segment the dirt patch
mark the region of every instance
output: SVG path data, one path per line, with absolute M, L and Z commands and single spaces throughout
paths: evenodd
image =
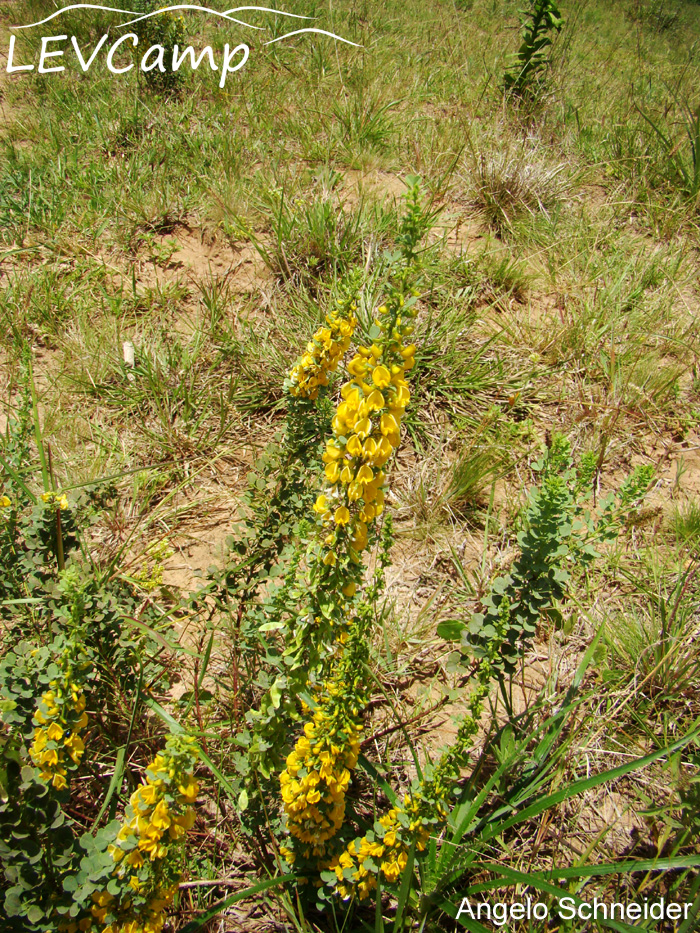
M 272 282 L 272 276 L 260 255 L 253 245 L 232 246 L 228 240 L 214 232 L 201 228 L 188 229 L 180 227 L 173 234 L 156 237 L 153 244 L 153 252 L 168 258 L 152 264 L 153 275 L 158 282 L 170 282 L 183 278 L 197 282 L 225 278 L 232 292 L 249 295 L 267 286 Z
M 349 169 L 345 171 L 341 191 L 343 198 L 349 206 L 355 206 L 362 198 L 364 194 L 374 200 L 390 199 L 399 200 L 406 192 L 406 185 L 402 178 L 391 173 L 376 170 L 364 171 Z
M 210 522 L 198 525 L 196 529 L 181 535 L 175 545 L 177 551 L 164 567 L 163 582 L 166 587 L 177 589 L 182 592 L 191 592 L 202 586 L 202 579 L 211 565 L 221 566 L 224 560 L 226 538 L 230 535 L 236 510 L 235 504 L 228 507 L 222 506 Z

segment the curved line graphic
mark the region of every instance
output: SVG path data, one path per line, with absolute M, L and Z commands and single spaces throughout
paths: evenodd
M 265 45 L 276 43 L 292 36 L 304 33 L 317 33 L 325 35 L 350 45 L 357 47 L 361 47 L 361 45 L 353 42 L 328 31 L 318 28 L 309 27 L 297 30 L 288 33 L 282 36 L 266 42 Z
M 274 13 L 278 15 L 301 19 L 313 19 L 313 17 L 290 13 L 272 8 L 257 6 L 242 6 L 224 11 L 224 16 L 238 12 L 247 11 L 257 11 Z
M 263 27 L 256 27 L 233 18 L 231 14 L 244 11 L 253 11 L 270 12 L 278 15 L 301 19 L 310 19 L 310 17 L 265 7 L 255 6 L 245 6 L 234 8 L 221 12 L 204 7 L 189 5 L 180 5 L 162 9 L 130 21 L 131 22 L 120 25 L 128 25 L 166 10 L 183 9 L 189 9 L 212 13 L 217 16 L 222 16 L 232 22 L 258 29 Z M 65 12 L 77 9 L 91 9 L 128 14 L 134 16 L 138 16 L 138 11 L 88 3 L 79 3 L 69 5 L 54 12 L 42 20 L 28 24 L 8 27 L 12 29 L 25 29 L 45 24 Z
M 165 7 L 147 14 L 139 15 L 135 18 L 123 23 L 118 24 L 117 28 L 122 28 L 134 24 L 165 12 L 170 12 L 176 10 L 192 10 L 204 12 L 217 16 L 246 27 L 258 30 L 263 29 L 263 27 L 258 27 L 235 18 L 219 11 L 197 5 L 183 4 Z M 125 11 L 128 12 L 136 12 L 134 11 Z
M 192 10 L 209 13 L 213 15 L 252 29 L 259 30 L 265 28 L 250 24 L 232 17 L 231 13 L 243 11 L 256 11 L 267 12 L 299 19 L 309 19 L 313 18 L 265 7 L 253 6 L 238 7 L 222 12 L 205 7 L 188 4 L 182 4 L 164 8 L 142 15 L 119 25 L 117 28 L 122 28 L 163 13 L 181 9 Z M 137 11 L 87 3 L 77 3 L 60 9 L 41 20 L 34 23 L 8 27 L 12 29 L 21 29 L 32 28 L 46 23 L 65 12 L 76 9 L 92 9 L 136 15 Z M 313 27 L 308 27 L 289 32 L 284 35 L 268 41 L 265 45 L 274 44 L 296 35 L 307 33 L 314 33 L 324 35 L 355 47 L 361 47 L 360 45 L 328 31 Z
M 87 3 L 73 4 L 56 11 L 45 18 L 37 22 L 24 25 L 8 27 L 12 29 L 22 29 L 35 27 L 46 23 L 65 12 L 75 9 L 93 9 L 123 13 L 132 15 L 136 15 L 138 11 L 129 10 Z

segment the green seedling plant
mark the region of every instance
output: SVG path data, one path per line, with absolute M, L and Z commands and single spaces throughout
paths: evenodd
M 504 85 L 507 92 L 518 98 L 533 98 L 542 92 L 546 73 L 551 64 L 551 48 L 553 41 L 552 33 L 559 33 L 565 24 L 558 6 L 553 0 L 531 0 L 531 4 L 528 8 L 520 10 L 522 43 L 511 65 L 504 75 Z

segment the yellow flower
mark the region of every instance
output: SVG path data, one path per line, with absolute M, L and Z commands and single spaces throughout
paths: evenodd
M 399 431 L 399 427 L 393 415 L 386 413 L 380 417 L 380 427 L 381 433 L 385 436 L 397 434 Z
M 336 461 L 332 461 L 326 465 L 324 472 L 327 480 L 332 484 L 336 483 L 340 476 L 340 467 Z
M 400 870 L 398 864 L 395 862 L 389 862 L 385 861 L 381 863 L 382 872 L 389 883 L 393 883 L 397 881 L 400 875 Z
M 100 907 L 104 907 L 109 905 L 112 901 L 114 899 L 112 894 L 107 891 L 103 891 L 99 892 L 92 892 L 92 899 L 96 905 Z
M 59 770 L 53 775 L 52 782 L 53 785 L 56 790 L 62 790 L 67 787 L 67 783 L 64 770 Z
M 0 507 L 5 508 L 7 508 L 11 506 L 11 501 L 6 495 L 2 495 L 1 497 L 0 495 Z
M 359 469 L 355 477 L 355 481 L 364 485 L 371 482 L 375 478 L 371 467 L 367 464 L 363 464 Z
M 387 387 L 391 381 L 391 375 L 388 369 L 382 365 L 377 365 L 372 372 L 372 379 L 375 385 L 380 389 Z
M 352 539 L 352 544 L 355 549 L 359 551 L 365 548 L 368 540 L 367 527 L 365 523 L 358 521 L 355 526 L 355 533 Z
M 42 752 L 41 757 L 41 763 L 45 766 L 52 767 L 58 764 L 58 752 L 54 749 L 47 749 Z
M 351 482 L 348 487 L 348 499 L 353 502 L 363 497 L 363 488 L 361 484 L 356 482 Z
M 331 460 L 336 460 L 341 458 L 343 454 L 342 450 L 334 445 L 332 441 L 328 441 L 323 457 L 324 462 L 328 462 Z
M 199 790 L 199 786 L 196 780 L 190 776 L 186 784 L 177 786 L 180 793 L 189 804 L 196 800 Z
M 171 820 L 168 809 L 168 806 L 165 800 L 161 799 L 155 808 L 151 816 L 151 826 L 158 830 L 165 830 L 170 826 Z
M 46 731 L 47 738 L 52 741 L 59 741 L 62 739 L 64 731 L 58 723 L 54 722 L 49 725 Z
M 354 376 L 359 377 L 363 376 L 366 371 L 366 364 L 362 358 L 356 355 L 350 362 L 347 367 L 349 373 Z
M 183 814 L 175 818 L 174 823 L 179 826 L 187 830 L 191 829 L 193 827 L 196 820 L 196 813 L 192 807 L 188 807 Z
M 378 411 L 384 407 L 385 403 L 384 395 L 378 390 L 376 389 L 371 392 L 367 399 L 366 404 L 371 410 Z
M 158 788 L 151 784 L 143 784 L 133 793 L 130 799 L 130 803 L 134 809 L 146 809 L 156 804 L 159 794 Z
M 350 520 L 350 513 L 347 507 L 341 506 L 336 509 L 334 516 L 335 523 L 339 525 L 347 525 Z
M 134 849 L 126 855 L 125 860 L 127 864 L 134 868 L 138 868 L 142 867 L 144 863 L 144 859 L 141 853 L 138 849 Z
M 355 426 L 355 430 L 357 434 L 361 439 L 365 439 L 371 432 L 372 427 L 371 422 L 368 418 L 362 418 Z
M 77 764 L 84 753 L 85 747 L 83 741 L 76 733 L 72 733 L 69 737 L 64 740 L 64 744 L 68 748 L 69 754 L 73 761 Z
M 347 445 L 347 450 L 350 455 L 355 458 L 363 456 L 363 446 L 358 436 L 355 434 L 349 438 Z

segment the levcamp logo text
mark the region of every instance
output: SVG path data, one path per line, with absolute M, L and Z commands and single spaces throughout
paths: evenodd
M 182 48 L 176 43 L 170 50 L 160 43 L 145 45 L 137 32 L 126 32 L 116 38 L 104 33 L 90 48 L 82 46 L 75 35 L 61 34 L 43 35 L 33 61 L 20 61 L 16 45 L 16 30 L 35 29 L 55 20 L 71 10 L 90 9 L 129 15 L 133 18 L 116 25 L 118 30 L 125 29 L 150 18 L 183 10 L 196 11 L 219 18 L 246 29 L 261 30 L 265 29 L 237 18 L 233 15 L 245 11 L 263 12 L 298 20 L 308 20 L 308 17 L 267 7 L 247 6 L 221 11 L 196 5 L 182 4 L 164 7 L 141 15 L 137 11 L 92 4 L 73 4 L 56 11 L 40 21 L 11 27 L 6 68 L 7 73 L 24 73 L 36 71 L 39 75 L 63 72 L 72 65 L 87 73 L 94 62 L 103 56 L 107 70 L 114 75 L 122 75 L 137 67 L 144 73 L 156 70 L 175 73 L 188 64 L 193 72 L 203 63 L 219 75 L 219 86 L 223 89 L 228 75 L 240 70 L 248 60 L 251 46 L 244 42 L 234 45 L 227 42 L 219 56 L 209 44 L 198 50 L 189 45 Z M 318 27 L 304 27 L 289 32 L 265 42 L 265 46 L 280 42 L 300 34 L 319 34 L 350 45 L 357 46 L 354 42 Z M 138 47 L 141 41 L 143 51 Z

